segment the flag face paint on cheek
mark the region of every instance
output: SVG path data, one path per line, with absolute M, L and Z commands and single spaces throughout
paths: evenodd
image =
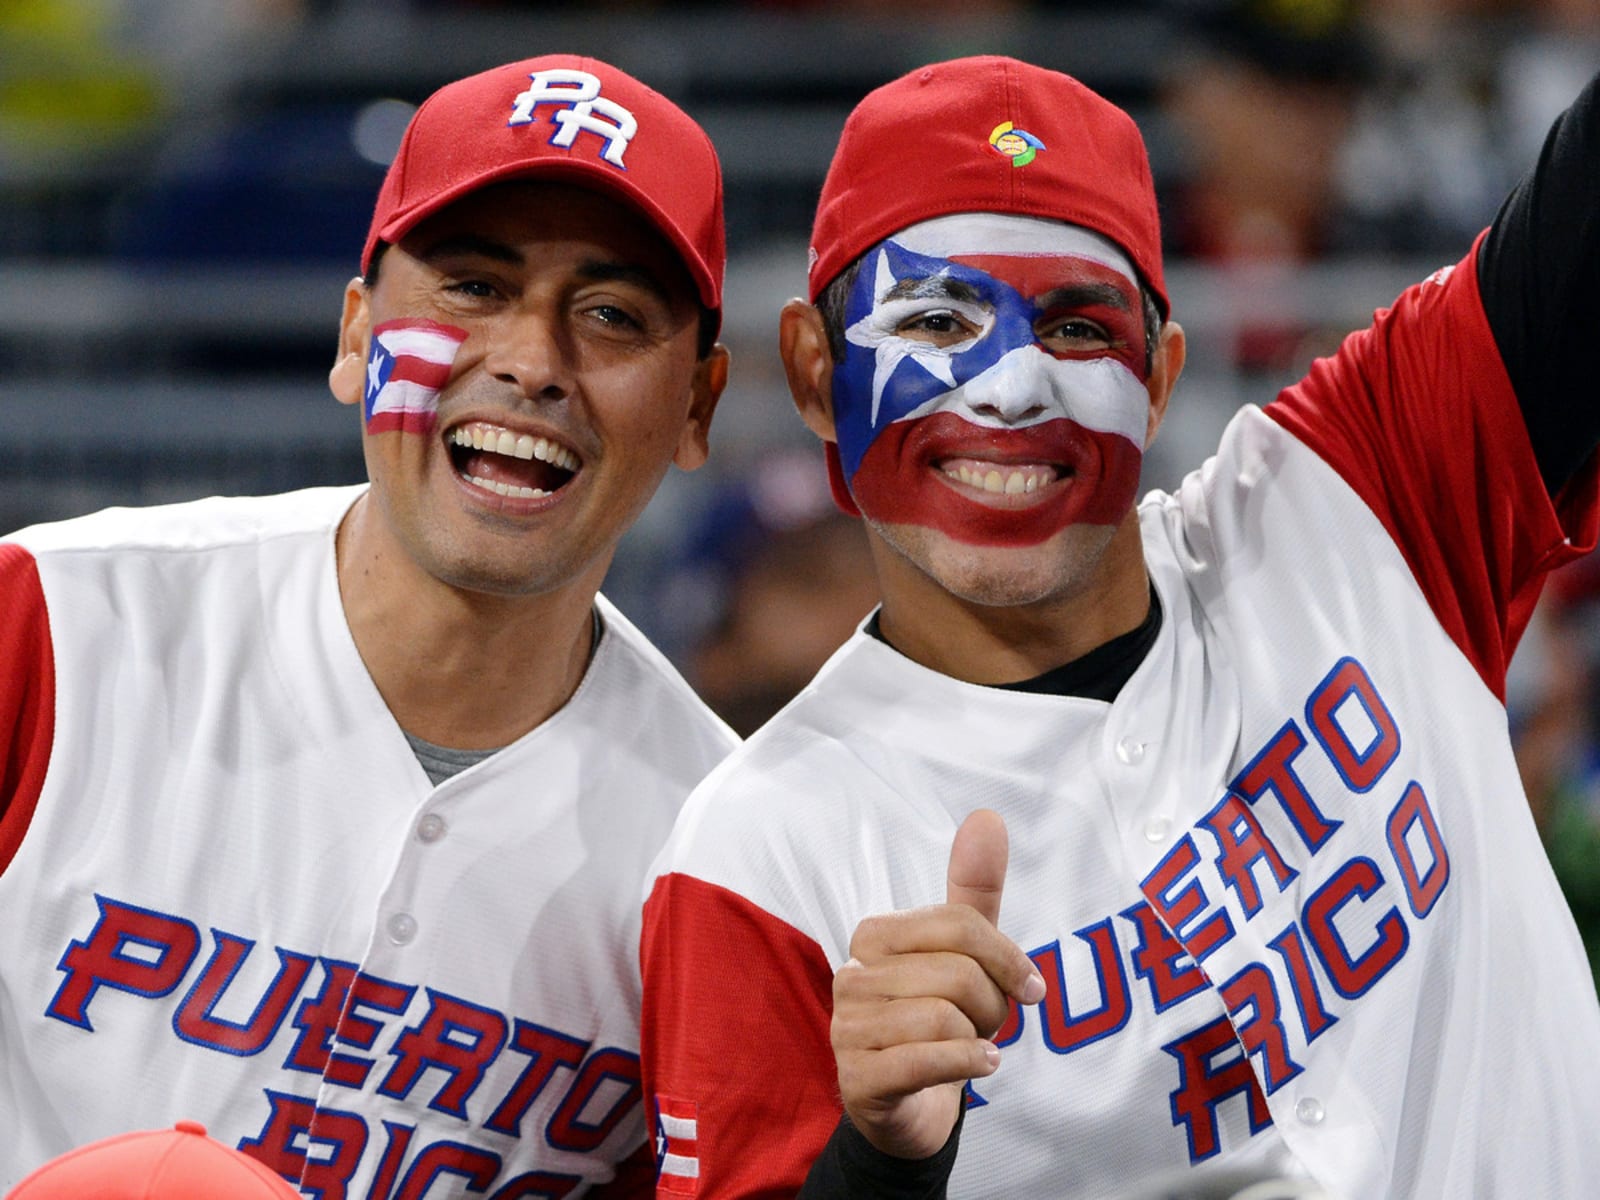
M 1149 409 L 1142 300 L 1131 267 L 1113 245 L 1084 229 L 1026 218 L 977 214 L 932 220 L 904 231 L 867 252 L 846 306 L 846 355 L 834 371 L 833 394 L 840 463 L 857 505 L 870 520 L 935 527 L 960 541 L 985 544 L 1033 544 L 1074 523 L 1107 524 L 1120 520 L 1136 493 Z
M 455 356 L 468 335 L 466 330 L 425 319 L 405 318 L 385 322 L 372 328 L 362 408 L 368 433 L 399 431 L 423 435 L 431 433 L 436 424 L 438 395 L 447 382 Z

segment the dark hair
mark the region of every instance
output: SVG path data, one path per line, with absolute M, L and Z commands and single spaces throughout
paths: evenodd
M 707 358 L 716 343 L 719 321 L 717 313 L 700 303 L 699 308 L 697 343 L 697 357 L 701 360 Z M 380 240 L 376 244 L 369 264 L 362 278 L 364 284 L 369 290 L 376 286 L 381 261 L 390 244 Z
M 842 361 L 846 353 L 845 314 L 848 298 L 855 285 L 865 255 L 854 260 L 826 285 L 815 301 L 822 318 L 834 364 Z M 1146 338 L 1145 371 L 1149 375 L 1163 322 L 1159 308 L 1151 291 L 1141 283 L 1140 288 Z

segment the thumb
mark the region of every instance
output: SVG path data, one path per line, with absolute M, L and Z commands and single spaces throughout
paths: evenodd
M 1002 893 L 1008 861 L 1008 837 L 1006 827 L 1000 815 L 992 810 L 979 809 L 968 815 L 957 831 L 952 844 L 947 875 L 947 903 L 965 904 L 974 908 L 992 924 L 998 925 Z

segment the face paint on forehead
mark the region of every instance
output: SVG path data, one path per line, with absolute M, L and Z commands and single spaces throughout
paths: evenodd
M 369 434 L 396 431 L 425 435 L 431 433 L 436 423 L 439 393 L 448 381 L 454 358 L 468 335 L 467 330 L 425 319 L 401 318 L 374 326 L 369 346 L 363 413 Z
M 1083 259 L 1115 270 L 1136 287 L 1136 274 L 1129 259 L 1112 241 L 1084 227 L 1058 221 L 998 213 L 962 213 L 940 217 L 916 224 L 894 235 L 891 240 L 912 252 L 934 258 L 957 258 L 968 255 L 1073 257 Z

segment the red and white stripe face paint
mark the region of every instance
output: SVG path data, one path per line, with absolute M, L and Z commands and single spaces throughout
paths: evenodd
M 427 435 L 435 428 L 439 393 L 448 380 L 455 356 L 468 335 L 466 330 L 426 319 L 404 318 L 382 323 L 373 328 L 369 346 L 363 408 L 368 433 L 399 431 Z
M 1131 263 L 1111 242 L 1081 227 L 1024 217 L 979 213 L 936 218 L 904 230 L 867 252 L 846 308 L 848 353 L 835 369 L 833 397 L 841 466 L 857 506 L 873 522 L 928 526 L 964 543 L 1031 546 L 1074 524 L 1114 525 L 1126 515 L 1137 490 L 1148 419 L 1147 346 L 1141 294 Z

